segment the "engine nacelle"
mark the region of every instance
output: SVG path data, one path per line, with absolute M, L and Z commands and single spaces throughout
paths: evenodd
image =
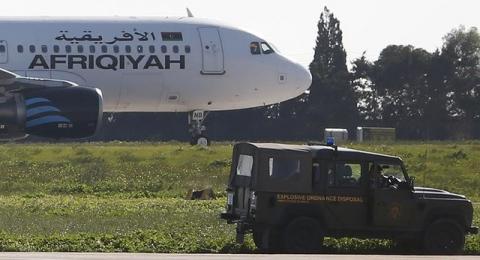
M 17 139 L 29 135 L 54 138 L 82 138 L 94 135 L 101 123 L 103 111 L 102 104 L 103 99 L 101 91 L 98 89 L 82 87 L 69 87 L 65 88 L 47 88 L 27 90 L 20 93 L 13 93 L 0 98 L 0 139 Z
M 15 94 L 2 97 L 0 97 L 0 139 L 21 139 L 27 136 L 25 132 L 25 108 L 23 96 L 20 94 Z

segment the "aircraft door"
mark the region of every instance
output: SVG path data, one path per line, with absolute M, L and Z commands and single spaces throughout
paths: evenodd
M 7 42 L 3 40 L 0 40 L 0 63 L 7 63 L 8 61 L 8 49 Z
M 221 75 L 225 74 L 224 65 L 224 60 L 223 49 L 221 39 L 219 32 L 217 28 L 209 27 L 198 28 L 200 36 L 202 48 L 202 60 L 203 60 L 201 73 L 207 75 Z

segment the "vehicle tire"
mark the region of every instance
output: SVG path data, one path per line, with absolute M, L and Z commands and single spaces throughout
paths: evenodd
M 424 237 L 424 249 L 426 253 L 431 254 L 455 254 L 460 253 L 463 249 L 465 242 L 465 232 L 457 222 L 449 219 L 439 219 L 428 226 L 425 232 Z
M 191 145 L 206 146 L 210 146 L 210 139 L 207 137 L 203 135 L 199 135 L 192 137 L 192 138 L 190 142 Z
M 284 232 L 283 237 L 284 246 L 285 250 L 289 253 L 316 253 L 320 252 L 322 247 L 325 234 L 323 229 L 317 220 L 309 217 L 298 217 L 289 223 Z

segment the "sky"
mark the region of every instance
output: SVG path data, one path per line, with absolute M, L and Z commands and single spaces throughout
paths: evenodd
M 468 28 L 474 26 L 480 29 L 480 0 L 360 0 L 241 0 L 236 1 L 222 0 L 82 0 L 78 1 L 58 0 L 17 0 L 15 1 L 3 1 L 0 16 L 185 16 L 187 6 L 196 17 L 220 20 L 254 33 L 273 43 L 281 52 L 305 66 L 311 62 L 317 33 L 316 26 L 324 6 L 328 7 L 340 21 L 344 39 L 344 44 L 349 62 L 361 56 L 365 50 L 368 60 L 376 60 L 382 49 L 390 44 L 408 44 L 431 51 L 441 47 L 443 35 L 463 24 Z

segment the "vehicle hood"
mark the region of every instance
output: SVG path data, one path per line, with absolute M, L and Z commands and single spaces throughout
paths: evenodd
M 417 198 L 434 199 L 438 198 L 439 199 L 461 199 L 465 200 L 467 198 L 463 195 L 453 193 L 443 190 L 431 188 L 421 187 L 414 187 L 414 193 Z

